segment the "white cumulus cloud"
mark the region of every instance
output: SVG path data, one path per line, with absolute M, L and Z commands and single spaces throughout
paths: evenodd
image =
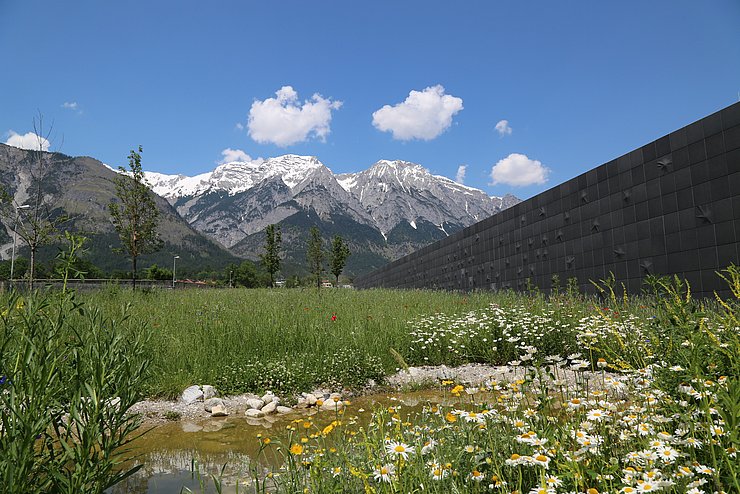
M 431 140 L 437 137 L 447 129 L 452 124 L 452 117 L 463 109 L 463 99 L 446 94 L 443 86 L 437 85 L 420 91 L 412 90 L 404 102 L 392 106 L 386 105 L 373 113 L 373 125 L 378 129 L 385 132 L 390 131 L 396 140 L 409 140 L 414 139 Z
M 503 119 L 505 120 L 501 120 L 496 124 L 495 129 L 499 134 L 501 137 L 512 134 L 512 129 L 509 124 L 508 120 Z
M 241 149 L 235 149 L 227 148 L 221 151 L 222 157 L 217 163 L 222 164 L 238 161 L 236 162 L 248 162 L 263 161 L 262 158 L 253 159 L 253 158 Z
M 300 102 L 296 91 L 290 86 L 284 86 L 276 92 L 276 97 L 254 101 L 251 107 L 247 126 L 250 137 L 258 143 L 272 143 L 282 147 L 306 140 L 313 136 L 323 141 L 330 132 L 330 124 L 333 110 L 340 109 L 342 101 L 333 101 L 318 94 L 314 94 L 310 100 Z
M 465 183 L 464 182 L 467 168 L 467 165 L 460 165 L 458 168 L 456 175 L 455 181 L 461 184 Z
M 29 132 L 23 135 L 19 134 L 12 130 L 9 130 L 7 135 L 10 137 L 6 140 L 5 144 L 23 149 L 48 151 L 51 143 L 45 138 L 38 135 L 32 132 Z
M 65 102 L 61 105 L 63 109 L 77 110 L 78 108 L 78 103 L 76 102 Z
M 495 185 L 500 183 L 515 186 L 524 186 L 536 184 L 544 184 L 550 171 L 540 161 L 530 159 L 525 154 L 513 153 L 508 156 L 500 160 L 493 166 L 490 174 L 492 181 L 490 185 Z

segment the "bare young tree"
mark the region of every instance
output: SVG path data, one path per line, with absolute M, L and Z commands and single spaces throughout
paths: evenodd
M 69 219 L 60 208 L 55 207 L 52 194 L 49 188 L 49 175 L 52 168 L 65 160 L 48 151 L 53 124 L 45 130 L 43 115 L 39 112 L 33 121 L 34 148 L 28 150 L 27 169 L 20 170 L 18 186 L 12 197 L 5 192 L 3 197 L 4 215 L 12 225 L 13 234 L 29 247 L 30 253 L 28 288 L 33 288 L 37 262 L 37 254 L 40 247 L 53 242 L 60 237 L 60 226 Z

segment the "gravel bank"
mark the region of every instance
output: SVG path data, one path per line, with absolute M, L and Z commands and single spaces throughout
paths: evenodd
M 492 380 L 509 381 L 524 378 L 527 369 L 523 367 L 503 366 L 493 366 L 481 364 L 468 364 L 457 367 L 435 366 L 411 367 L 407 370 L 402 370 L 386 378 L 385 384 L 396 391 L 435 386 L 443 380 L 449 380 L 455 383 L 470 386 L 478 386 Z M 188 404 L 181 401 L 161 400 L 146 400 L 137 403 L 131 408 L 132 412 L 141 414 L 146 424 L 154 425 L 172 420 L 204 421 L 210 419 L 211 413 L 204 411 L 203 402 Z M 563 387 L 573 388 L 578 380 L 598 381 L 602 380 L 602 373 L 565 370 L 560 369 L 557 373 Z M 247 401 L 259 397 L 251 393 L 242 395 L 221 397 L 227 409 L 232 416 L 243 416 L 248 407 Z M 367 388 L 366 393 L 380 392 L 383 388 L 377 385 Z M 319 396 L 332 390 L 317 390 L 313 393 Z

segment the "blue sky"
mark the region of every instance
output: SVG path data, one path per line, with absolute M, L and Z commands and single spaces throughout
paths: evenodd
M 227 148 L 257 158 L 290 153 L 315 155 L 335 172 L 360 171 L 380 159 L 400 159 L 420 163 L 434 172 L 454 179 L 461 165 L 466 165 L 464 183 L 499 196 L 509 191 L 524 199 L 737 101 L 740 96 L 740 5 L 737 0 L 696 1 L 542 2 L 467 1 L 279 2 L 220 1 L 216 2 L 166 1 L 132 2 L 0 0 L 0 42 L 4 57 L 0 79 L 0 142 L 17 140 L 32 130 L 32 119 L 39 110 L 54 127 L 51 149 L 74 155 L 90 155 L 113 166 L 125 164 L 128 151 L 141 143 L 145 170 L 192 175 L 213 169 Z

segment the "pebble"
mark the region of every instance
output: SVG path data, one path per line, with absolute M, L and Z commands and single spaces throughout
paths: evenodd
M 211 412 L 211 416 L 214 417 L 224 417 L 229 415 L 224 405 L 216 405 L 212 408 Z

